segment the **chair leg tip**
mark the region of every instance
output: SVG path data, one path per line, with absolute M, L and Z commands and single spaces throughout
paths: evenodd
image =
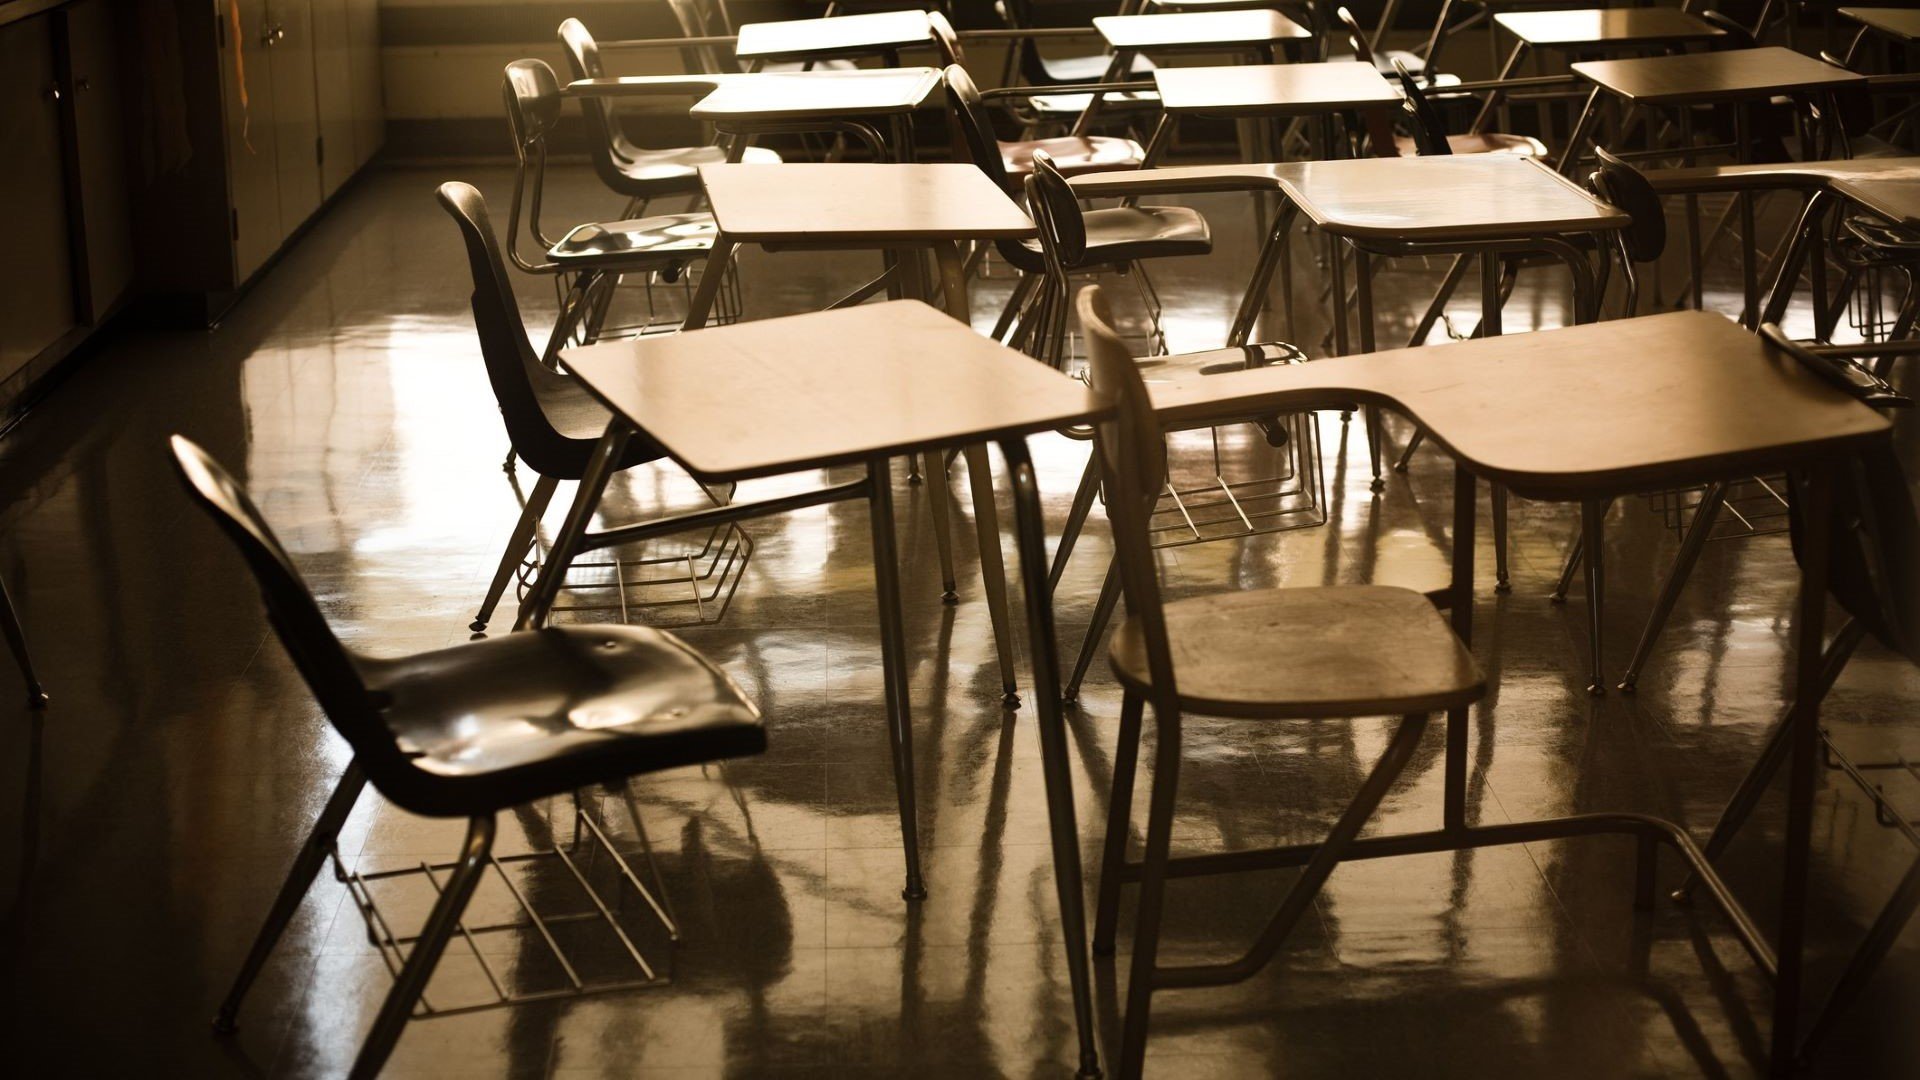
M 1512 587 L 1510 582 L 1497 582 L 1494 591 L 1498 594 L 1504 595 L 1512 593 Z
M 1598 698 L 1606 696 L 1606 687 L 1603 681 L 1597 678 L 1588 685 L 1587 692 L 1590 697 Z
M 1002 704 L 1005 709 L 1018 709 L 1021 704 L 1021 699 L 1018 693 L 1010 690 L 1003 693 Z
M 50 699 L 48 694 L 36 684 L 29 687 L 27 703 L 31 709 L 44 709 L 49 703 Z
M 1566 594 L 1557 593 L 1549 594 L 1548 603 L 1555 605 L 1564 605 L 1566 601 Z
M 1075 1075 L 1077 1080 L 1102 1080 L 1103 1074 L 1097 1062 L 1087 1061 L 1082 1063 Z
M 942 603 L 948 605 L 956 605 L 959 599 L 957 593 L 954 589 L 948 588 L 941 596 Z
M 1376 476 L 1371 482 L 1370 489 L 1373 494 L 1379 494 L 1383 493 L 1386 487 L 1384 479 Z
M 1635 680 L 1629 678 L 1623 680 L 1617 684 L 1617 689 L 1622 692 L 1631 694 L 1635 692 L 1637 688 Z
M 923 883 L 916 881 L 911 881 L 903 889 L 901 895 L 904 900 L 917 901 L 926 899 L 928 894 L 926 887 Z
M 228 1036 L 236 1032 L 238 1026 L 235 1018 L 225 1014 L 219 1014 L 212 1020 L 211 1027 L 215 1035 L 221 1037 Z
M 487 620 L 477 619 L 469 623 L 468 629 L 475 634 L 484 633 L 488 626 Z

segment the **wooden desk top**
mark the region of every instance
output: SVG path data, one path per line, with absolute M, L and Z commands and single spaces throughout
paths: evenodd
M 895 301 L 668 335 L 650 336 L 564 350 L 560 359 L 605 406 L 660 443 L 688 473 L 709 482 L 784 474 L 1055 429 L 1104 416 L 1107 408 L 1086 385 L 999 344 L 918 301 Z
M 1731 101 L 1802 91 L 1865 84 L 1865 77 L 1778 46 L 1668 56 L 1580 62 L 1570 65 L 1573 72 L 1624 99 L 1640 104 L 1667 105 Z
M 1258 116 L 1279 117 L 1317 114 L 1358 107 L 1397 107 L 1402 99 L 1400 91 L 1384 79 L 1373 65 L 1347 61 L 1317 63 L 1159 68 L 1152 73 L 1166 112 L 1226 116 Z
M 739 28 L 734 51 L 741 60 L 768 60 L 824 58 L 885 52 L 929 43 L 932 39 L 932 24 L 923 10 L 909 10 L 867 13 L 832 17 L 742 24 Z
M 1530 498 L 1560 500 L 1612 496 L 1770 471 L 1818 454 L 1848 450 L 1889 430 L 1887 421 L 1730 320 L 1713 313 L 1690 311 L 1209 376 L 1150 387 L 1156 407 L 1170 424 L 1360 402 L 1390 407 L 1414 419 L 1472 472 Z
M 1920 9 L 1910 8 L 1864 7 L 1844 7 L 1837 9 L 1839 15 L 1860 23 L 1881 33 L 1909 42 L 1920 42 Z
M 727 80 L 693 106 L 689 113 L 693 118 L 714 121 L 771 120 L 797 118 L 826 119 L 903 114 L 920 108 L 941 91 L 942 74 L 933 68 L 900 68 L 885 70 L 759 73 Z
M 1189 13 L 1096 17 L 1091 22 L 1113 48 L 1134 51 L 1198 50 L 1269 45 L 1312 38 L 1311 32 L 1271 8 Z
M 1272 167 L 1280 189 L 1321 229 L 1347 238 L 1430 243 L 1471 242 L 1617 229 L 1629 224 L 1629 216 L 1533 160 L 1505 155 L 1483 155 L 1358 159 L 1287 163 Z
M 1673 7 L 1639 7 L 1635 8 L 1502 12 L 1495 15 L 1495 22 L 1531 46 L 1547 48 L 1577 46 L 1662 44 L 1716 39 L 1725 36 L 1725 31 L 1697 16 Z
M 1832 185 L 1836 192 L 1889 221 L 1907 227 L 1920 227 L 1920 178 L 1910 174 L 1903 178 L 1887 178 L 1883 177 L 1839 179 Z
M 703 166 L 699 171 L 720 233 L 736 241 L 844 246 L 867 242 L 1023 238 L 1035 236 L 1035 225 L 1001 188 L 971 164 L 789 163 L 776 165 L 724 164 Z

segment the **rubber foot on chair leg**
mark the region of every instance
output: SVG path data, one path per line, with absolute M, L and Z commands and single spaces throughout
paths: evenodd
M 1670 900 L 1679 906 L 1691 906 L 1692 898 L 1692 892 L 1690 888 L 1683 887 L 1675 889 L 1668 894 Z
M 1564 605 L 1566 601 L 1566 594 L 1562 593 L 1551 593 L 1548 598 L 1549 603 L 1555 605 Z
M 1617 684 L 1617 689 L 1624 693 L 1635 693 L 1637 686 L 1635 679 L 1627 678 Z
M 230 1035 L 237 1031 L 237 1023 L 235 1018 L 222 1014 L 215 1017 L 211 1025 L 213 1032 L 218 1036 L 225 1036 Z
M 1002 704 L 1003 708 L 1010 709 L 1018 709 L 1021 704 L 1021 699 L 1018 693 L 1012 690 L 1008 690 L 1003 693 Z
M 47 693 L 37 684 L 31 684 L 28 689 L 28 706 L 36 710 L 47 706 L 50 699 Z
M 1374 494 L 1382 494 L 1386 487 L 1385 479 L 1375 476 L 1371 482 L 1370 487 L 1370 491 Z
M 924 900 L 928 894 L 924 883 L 917 880 L 909 880 L 901 894 L 904 900 L 913 901 Z
M 1104 1074 L 1096 1063 L 1084 1061 L 1075 1074 L 1077 1080 L 1102 1080 Z
M 1494 591 L 1498 594 L 1511 594 L 1512 588 L 1510 581 L 1500 581 L 1496 582 Z
M 1606 696 L 1606 687 L 1603 681 L 1596 679 L 1588 685 L 1587 692 L 1590 697 L 1598 698 Z
M 942 593 L 941 599 L 944 604 L 953 605 L 958 603 L 958 599 L 957 592 L 953 589 L 949 588 Z
M 485 620 L 477 619 L 469 623 L 469 630 L 475 634 L 484 633 L 489 623 Z

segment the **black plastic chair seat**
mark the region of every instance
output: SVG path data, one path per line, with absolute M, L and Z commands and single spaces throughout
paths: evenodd
M 1049 82 L 1060 85 L 1103 82 L 1112 63 L 1111 55 L 1089 54 L 1076 56 L 1052 58 L 1040 57 L 1040 66 Z M 1155 70 L 1155 64 L 1146 56 L 1135 54 L 1129 67 L 1128 78 L 1142 78 L 1148 76 Z
M 727 155 L 723 148 L 712 146 L 654 149 L 633 148 L 622 140 L 621 157 L 608 157 L 613 174 L 602 178 L 620 194 L 630 197 L 650 198 L 699 193 L 701 188 L 697 171 L 701 166 L 726 163 Z M 760 147 L 748 147 L 742 158 L 742 163 L 763 164 L 780 164 L 782 159 L 776 151 Z
M 356 659 L 356 666 L 415 775 L 389 778 L 381 792 L 409 811 L 438 816 L 468 816 L 647 772 L 760 753 L 767 742 L 759 712 L 724 672 L 670 633 L 649 628 L 609 625 L 546 628 L 393 660 Z
M 1212 247 L 1208 222 L 1196 210 L 1181 206 L 1143 206 L 1100 209 L 1085 212 L 1086 253 L 1081 265 L 1104 265 L 1151 258 L 1211 254 Z M 1025 241 L 1023 245 L 1037 257 L 1041 254 L 1040 242 Z
M 1517 156 L 1543 158 L 1547 155 L 1547 149 L 1541 141 L 1529 136 L 1506 133 L 1480 133 L 1482 134 L 1448 135 L 1447 140 L 1450 152 L 1455 155 L 1505 154 Z M 1419 152 L 1417 140 L 1411 136 L 1395 136 L 1396 149 L 1400 156 L 1417 156 Z
M 704 212 L 663 215 L 625 221 L 583 224 L 571 230 L 547 252 L 549 258 L 560 265 L 589 264 L 598 269 L 657 267 L 684 263 L 709 254 L 716 231 L 712 215 Z
M 1090 105 L 1094 96 L 1090 93 L 1036 95 L 1028 99 L 1029 106 L 1037 113 L 1045 117 L 1078 118 Z M 1104 94 L 1102 102 L 1103 113 L 1121 113 L 1157 110 L 1160 106 L 1159 94 L 1151 91 Z
M 1104 136 L 1066 136 L 1039 140 L 999 141 L 1003 169 L 1010 175 L 1021 178 L 1032 172 L 1034 151 L 1046 151 L 1063 175 L 1074 176 L 1092 173 L 1138 169 L 1144 161 L 1144 150 L 1138 142 L 1127 138 Z
M 1468 705 L 1484 694 L 1485 680 L 1474 659 L 1427 597 L 1411 590 L 1378 586 L 1334 586 L 1253 590 L 1194 597 L 1163 605 L 1177 694 L 1184 708 L 1219 716 L 1277 719 L 1396 715 L 1437 712 Z M 1143 632 L 1136 618 L 1130 618 L 1114 633 L 1109 654 L 1114 673 L 1126 688 L 1144 696 L 1152 693 Z

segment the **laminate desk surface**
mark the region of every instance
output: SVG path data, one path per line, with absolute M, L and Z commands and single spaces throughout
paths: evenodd
M 719 164 L 700 167 L 700 174 L 719 232 L 736 242 L 777 242 L 918 241 L 977 239 L 1021 239 L 1035 236 L 1034 224 L 1007 194 L 974 166 L 960 163 L 788 163 L 775 165 Z
M 1838 14 L 1879 32 L 1909 42 L 1920 42 L 1920 9 L 1913 8 L 1861 7 L 1845 7 L 1837 9 Z
M 687 73 L 668 75 L 605 77 L 574 80 L 562 88 L 563 95 L 574 97 L 637 97 L 683 95 L 703 96 L 731 81 L 762 77 L 738 73 Z
M 1727 102 L 1786 93 L 1866 85 L 1865 77 L 1783 47 L 1764 47 L 1667 56 L 1578 62 L 1570 66 L 1573 72 L 1620 97 L 1634 103 L 1656 105 Z
M 1312 33 L 1278 12 L 1266 8 L 1195 13 L 1096 17 L 1091 22 L 1113 48 L 1134 51 L 1251 47 L 1311 39 Z
M 1920 176 L 1909 174 L 1902 178 L 1873 177 L 1869 178 L 1845 178 L 1836 180 L 1832 186 L 1835 192 L 1892 222 L 1907 227 L 1920 227 Z
M 1628 215 L 1532 160 L 1504 155 L 1475 155 L 1398 158 L 1367 158 L 1279 164 L 1272 171 L 1279 188 L 1321 229 L 1346 238 L 1434 243 L 1463 242 L 1618 229 L 1629 223 Z
M 655 440 L 689 473 L 708 482 L 745 479 L 848 464 L 927 449 L 984 442 L 1083 423 L 1106 415 L 1108 408 L 1087 386 L 1004 346 L 918 301 L 892 301 L 669 335 L 649 336 L 564 350 L 560 359 L 604 405 Z
M 1761 190 L 1786 188 L 1819 189 L 1843 180 L 1886 181 L 1920 180 L 1920 156 L 1909 156 L 1778 163 L 1733 164 L 1642 170 L 1650 184 L 1660 192 Z
M 1726 32 L 1696 15 L 1673 8 L 1645 7 L 1635 8 L 1499 12 L 1494 21 L 1528 45 L 1543 48 L 1597 45 L 1649 45 L 1711 40 L 1724 37 Z
M 689 114 L 696 119 L 717 121 L 776 120 L 786 118 L 825 119 L 903 114 L 921 108 L 941 90 L 942 74 L 933 68 L 901 68 L 895 69 L 850 71 L 758 73 L 728 79 L 692 107 Z
M 1166 112 L 1227 116 L 1266 116 L 1311 115 L 1352 108 L 1398 106 L 1403 96 L 1370 64 L 1339 60 L 1335 62 L 1164 68 L 1152 73 Z
M 776 60 L 886 52 L 930 43 L 933 37 L 932 24 L 923 10 L 877 12 L 832 17 L 744 24 L 739 29 L 735 49 L 736 56 L 743 60 Z
M 1168 424 L 1358 402 L 1393 408 L 1413 419 L 1473 473 L 1526 497 L 1564 501 L 1693 484 L 1780 468 L 1819 454 L 1847 451 L 1888 432 L 1888 420 L 1820 379 L 1793 358 L 1719 314 L 1689 311 L 1237 372 L 1151 387 L 1156 409 Z

